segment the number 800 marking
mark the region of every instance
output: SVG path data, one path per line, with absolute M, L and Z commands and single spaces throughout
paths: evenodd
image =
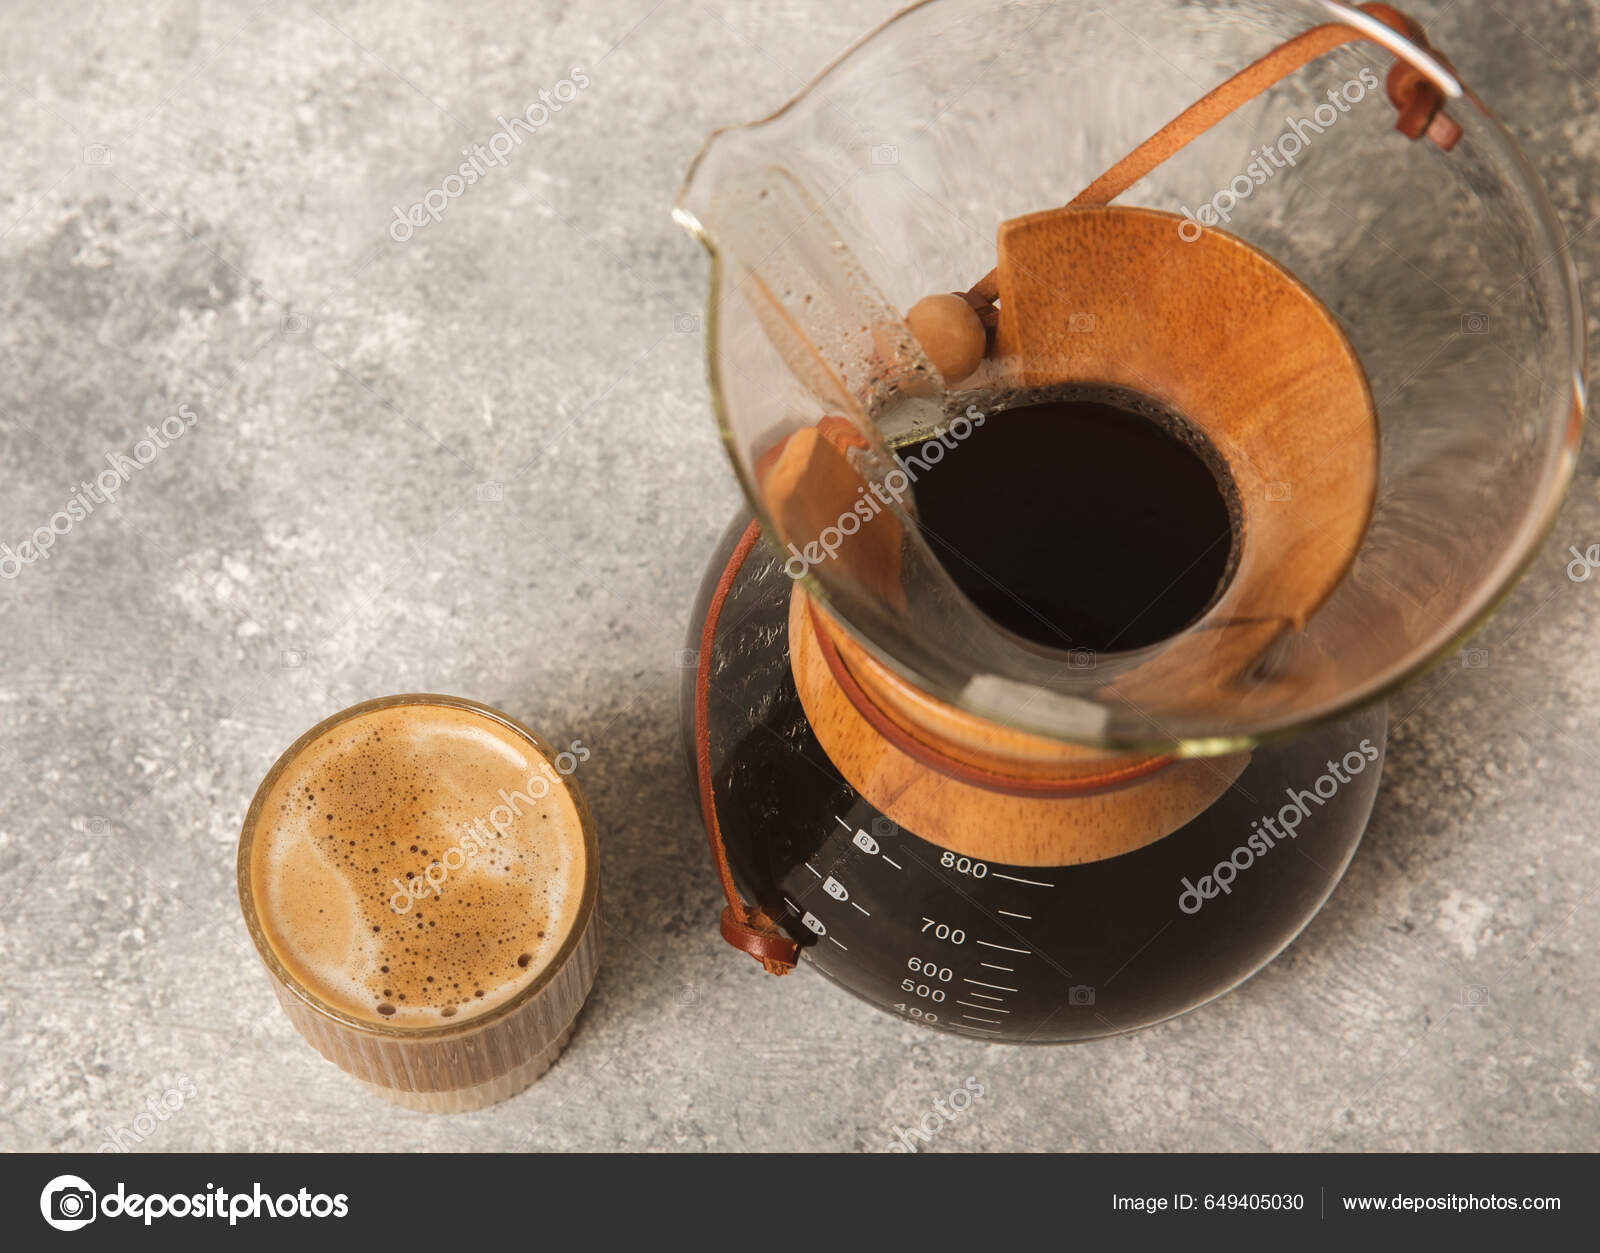
M 959 857 L 954 853 L 947 851 L 942 854 L 940 863 L 943 867 L 956 869 L 959 873 L 970 875 L 975 878 L 985 878 L 989 872 L 989 868 L 986 863 L 965 857 Z

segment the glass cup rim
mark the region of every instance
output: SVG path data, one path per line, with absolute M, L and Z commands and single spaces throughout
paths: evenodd
M 593 816 L 581 789 L 569 774 L 560 777 L 579 815 L 585 853 L 582 893 L 573 921 L 557 952 L 534 979 L 518 993 L 483 1013 L 464 1017 L 461 1021 L 414 1027 L 377 1023 L 352 1015 L 320 998 L 288 969 L 271 945 L 261 922 L 252 883 L 252 858 L 257 830 L 266 798 L 286 769 L 309 745 L 338 726 L 377 710 L 407 706 L 444 707 L 482 715 L 513 732 L 553 766 L 556 753 L 551 745 L 525 724 L 492 706 L 467 698 L 435 693 L 404 693 L 362 701 L 328 716 L 294 740 L 274 761 L 255 791 L 240 830 L 236 866 L 236 886 L 241 909 L 254 946 L 275 982 L 313 1011 L 343 1027 L 373 1036 L 411 1041 L 450 1038 L 475 1032 L 513 1015 L 539 995 L 564 970 L 591 925 L 598 897 L 598 845 Z

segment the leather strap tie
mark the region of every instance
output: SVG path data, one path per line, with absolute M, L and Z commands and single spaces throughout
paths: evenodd
M 1070 207 L 1106 205 L 1206 131 L 1306 64 L 1344 44 L 1373 37 L 1358 28 L 1335 22 L 1315 27 L 1271 50 L 1197 101 L 1111 167 L 1068 203 Z M 1446 152 L 1462 138 L 1462 128 L 1443 111 L 1444 97 L 1438 86 L 1408 62 L 1400 60 L 1391 68 L 1386 81 L 1386 94 L 1398 113 L 1396 129 L 1414 141 L 1425 136 Z M 1454 73 L 1451 63 L 1429 44 L 1421 26 L 1388 4 L 1368 3 L 1357 6 L 1365 13 L 1409 39 Z M 991 333 L 997 322 L 998 270 L 992 270 L 963 295 Z
M 725 941 L 759 961 L 769 974 L 782 975 L 794 969 L 801 948 L 761 909 L 743 901 L 734 880 L 718 818 L 712 778 L 709 719 L 711 667 L 718 623 L 733 583 L 760 534 L 759 524 L 752 521 L 743 533 L 715 587 L 703 625 L 697 661 L 695 697 L 695 755 L 700 801 L 712 854 L 727 903 L 721 915 L 721 933 Z

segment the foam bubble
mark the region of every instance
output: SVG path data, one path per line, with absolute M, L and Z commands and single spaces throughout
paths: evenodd
M 342 722 L 313 741 L 283 770 L 262 803 L 252 854 L 252 888 L 264 931 L 280 961 L 315 995 L 348 1014 L 392 1025 L 427 1026 L 481 1014 L 535 980 L 559 949 L 581 900 L 586 854 L 578 809 L 560 776 L 523 738 L 485 715 L 449 706 L 416 704 L 373 710 Z

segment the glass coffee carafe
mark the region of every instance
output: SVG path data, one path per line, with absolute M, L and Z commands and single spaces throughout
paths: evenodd
M 1506 592 L 1548 529 L 1573 469 L 1582 419 L 1583 316 L 1559 224 L 1516 145 L 1418 28 L 1385 6 L 1340 4 L 927 0 L 873 32 L 770 119 L 714 134 L 690 172 L 675 213 L 710 252 L 709 369 L 715 417 L 750 506 L 719 545 L 693 618 L 684 731 L 728 904 L 722 932 L 779 974 L 801 960 L 883 1009 L 975 1037 L 1028 1043 L 1083 1039 L 1147 1026 L 1216 997 L 1261 968 L 1305 926 L 1337 884 L 1367 824 L 1383 763 L 1386 693 L 1455 651 Z

